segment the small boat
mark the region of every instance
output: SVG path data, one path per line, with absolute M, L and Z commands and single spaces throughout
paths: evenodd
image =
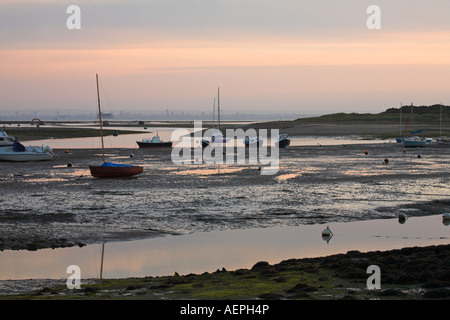
M 289 146 L 291 141 L 288 137 L 288 135 L 286 134 L 280 134 L 278 137 L 278 144 L 279 148 L 285 148 Z
M 151 139 L 142 139 L 142 141 L 136 141 L 137 145 L 138 143 L 139 148 L 151 148 L 168 147 L 172 147 L 172 142 L 170 141 L 162 141 L 159 136 L 158 134 Z
M 426 143 L 427 145 L 427 140 L 418 136 L 409 136 L 411 137 L 407 137 L 403 138 L 403 143 L 404 147 L 408 148 L 421 147 L 425 146 Z M 410 114 L 409 124 L 410 128 L 412 128 L 413 110 L 413 105 L 411 102 L 410 111 L 411 109 Z M 420 133 L 424 130 L 422 129 L 418 130 L 412 131 L 409 133 L 412 135 Z M 405 130 L 406 132 L 406 127 Z
M 439 145 L 450 145 L 450 139 L 446 137 L 441 137 L 436 140 Z
M 32 146 L 25 147 L 19 142 L 15 139 L 12 146 L 0 148 L 0 160 L 3 161 L 19 162 L 34 161 L 39 161 L 54 160 L 55 156 L 51 147 L 47 146 L 46 147 Z
M 99 112 L 99 117 L 101 137 L 102 147 L 103 160 L 103 164 L 98 166 L 89 166 L 92 177 L 103 178 L 113 178 L 128 177 L 133 176 L 139 174 L 143 172 L 143 167 L 121 164 L 117 164 L 105 161 L 104 145 L 103 136 L 101 112 L 100 101 L 99 87 L 98 80 L 98 74 L 96 75 L 97 87 L 98 104 Z
M 442 135 L 442 103 L 441 101 L 440 110 L 440 133 L 439 138 L 436 139 L 436 142 L 440 145 L 450 145 L 450 138 L 443 136 Z
M 0 131 L 0 147 L 11 147 L 15 144 L 14 143 L 15 138 L 11 136 L 9 136 L 4 130 Z
M 139 174 L 143 172 L 143 168 L 139 166 L 134 166 L 122 164 L 117 164 L 108 162 L 104 162 L 101 166 L 89 166 L 91 173 L 92 177 L 103 178 L 109 178 L 128 177 L 133 176 Z
M 415 147 L 421 147 L 425 146 L 426 142 L 426 140 L 421 138 L 417 136 L 412 137 L 404 138 L 403 143 L 404 147 L 410 147 L 408 148 Z
M 244 140 L 243 142 L 246 147 L 251 147 L 249 146 L 256 145 L 258 147 L 262 145 L 263 143 L 263 139 L 259 137 L 249 137 L 247 136 Z

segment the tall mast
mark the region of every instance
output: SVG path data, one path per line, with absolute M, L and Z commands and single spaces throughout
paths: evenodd
M 216 104 L 215 103 L 215 99 L 214 97 L 213 110 L 213 129 L 215 126 L 215 110 Z
M 104 255 L 105 243 L 102 243 L 102 253 L 101 258 L 100 273 L 100 280 L 102 280 L 103 268 Z
M 99 117 L 100 124 L 101 138 L 102 146 L 103 162 L 105 162 L 104 144 L 103 136 L 102 123 L 101 111 L 100 100 L 99 89 L 98 74 L 96 74 L 97 92 L 98 99 Z
M 440 138 L 442 135 L 441 129 L 442 127 L 442 103 L 441 101 L 440 110 Z
M 218 89 L 218 99 L 217 97 L 218 101 L 218 129 L 220 132 L 220 103 L 219 90 L 219 86 Z
M 400 113 L 400 138 L 402 138 L 402 104 L 401 102 Z

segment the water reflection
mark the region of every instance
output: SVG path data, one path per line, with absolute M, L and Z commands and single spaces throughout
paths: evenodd
M 104 250 L 102 278 L 115 278 L 172 275 L 175 271 L 180 274 L 212 272 L 223 267 L 228 270 L 243 268 L 250 268 L 258 261 L 267 261 L 271 263 L 277 263 L 285 259 L 324 256 L 353 250 L 366 251 L 395 249 L 405 247 L 433 245 L 450 243 L 448 228 L 441 223 L 442 215 L 409 218 L 407 225 L 398 224 L 395 219 L 388 219 L 332 224 L 333 232 L 324 239 L 319 236 L 326 225 L 305 225 L 297 227 L 281 227 L 198 233 L 179 236 L 170 236 L 134 241 L 106 243 Z M 67 278 L 66 269 L 71 264 L 80 266 L 83 278 L 99 278 L 102 258 L 102 244 L 60 249 L 46 249 L 33 252 L 7 250 L 0 253 L 0 280 L 38 278 L 61 279 Z

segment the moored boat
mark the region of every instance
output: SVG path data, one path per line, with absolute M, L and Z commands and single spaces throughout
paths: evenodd
M 103 164 L 98 166 L 89 165 L 90 171 L 92 176 L 98 178 L 113 178 L 128 177 L 133 176 L 139 174 L 143 172 L 143 167 L 123 164 L 117 164 L 105 161 L 104 143 L 103 139 L 103 135 L 100 100 L 99 88 L 98 77 L 98 73 L 96 76 L 98 101 L 99 117 L 102 147 Z
M 286 134 L 280 134 L 278 137 L 278 144 L 279 148 L 285 148 L 289 146 L 291 141 L 288 137 L 288 135 Z
M 218 125 L 217 129 L 218 133 L 213 134 L 210 138 L 203 138 L 202 141 L 202 147 L 206 147 L 211 144 L 214 143 L 225 143 L 230 140 L 229 139 L 221 133 L 220 128 L 221 121 L 220 120 L 220 104 L 219 91 L 219 87 L 218 90 L 218 96 L 217 100 L 218 100 L 217 104 L 218 116 Z M 214 115 L 215 109 L 215 99 L 214 102 L 213 113 Z M 213 121 L 214 123 L 214 118 Z
M 133 176 L 139 174 L 143 172 L 143 168 L 139 166 L 134 166 L 121 164 L 117 164 L 108 162 L 104 162 L 101 166 L 89 166 L 92 177 L 103 178 L 109 178 L 128 177 Z
M 151 139 L 142 139 L 142 141 L 136 141 L 137 145 L 138 143 L 139 148 L 153 148 L 168 147 L 172 147 L 172 142 L 170 141 L 162 141 L 159 136 L 158 134 L 157 136 L 155 136 Z
M 12 147 L 14 143 L 15 138 L 11 136 L 8 135 L 4 130 L 0 131 L 0 147 Z
M 0 160 L 3 161 L 20 162 L 33 161 L 37 161 L 54 160 L 55 156 L 52 149 L 48 146 L 44 147 L 34 146 L 29 146 L 25 147 L 19 142 L 15 138 L 13 146 L 5 147 L 0 148 Z
M 419 138 L 421 137 L 414 136 L 416 137 L 412 137 L 404 138 L 403 143 L 404 147 L 421 147 L 425 146 L 426 142 L 426 140 Z
M 256 145 L 257 147 L 262 146 L 263 142 L 263 139 L 259 137 L 249 137 L 247 136 L 244 140 L 243 142 L 246 147 L 249 147 L 253 145 Z

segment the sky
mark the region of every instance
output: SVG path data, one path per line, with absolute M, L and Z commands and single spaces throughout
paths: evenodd
M 109 111 L 130 110 L 163 111 L 167 109 L 210 112 L 219 86 L 222 112 L 322 114 L 336 112 L 366 112 L 377 113 L 402 104 L 429 105 L 437 103 L 450 104 L 450 1 L 446 0 L 306 0 L 81 0 L 77 1 L 51 0 L 0 0 L 0 110 L 75 109 L 96 111 L 97 105 L 95 74 L 99 74 L 103 103 Z M 80 8 L 80 29 L 69 29 L 66 22 L 74 17 L 66 8 L 74 4 Z M 379 6 L 379 17 L 366 10 L 372 5 Z M 368 28 L 367 20 L 379 23 L 379 29 Z

